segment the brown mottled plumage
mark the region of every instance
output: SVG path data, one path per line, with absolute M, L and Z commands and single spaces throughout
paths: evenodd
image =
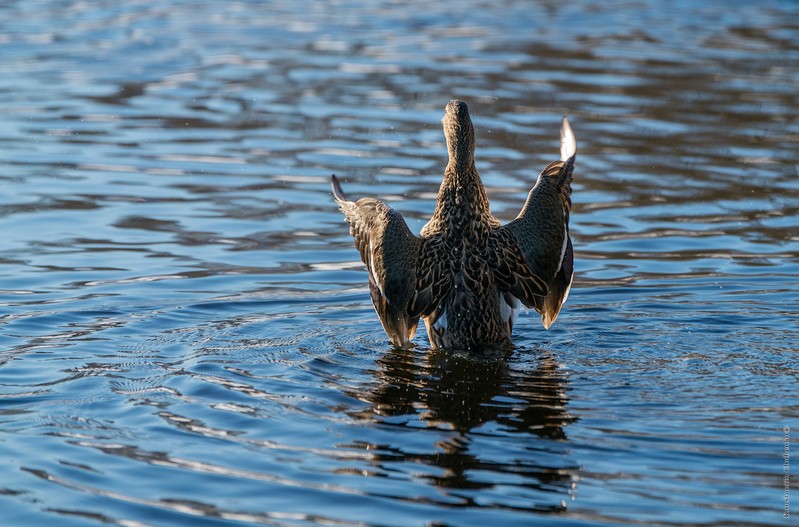
M 563 119 L 561 130 L 561 160 L 549 164 L 540 175 L 518 217 L 503 227 L 491 213 L 486 193 L 474 163 L 474 131 L 466 104 L 453 99 L 447 106 L 442 120 L 449 156 L 433 216 L 417 237 L 411 233 L 401 215 L 379 200 L 364 197 L 356 202 L 347 200 L 336 177 L 332 176 L 333 193 L 350 226 L 358 250 L 369 271 L 371 298 L 384 329 L 395 346 L 408 348 L 420 318 L 424 319 L 431 344 L 434 348 L 472 349 L 509 343 L 513 324 L 522 304 L 539 312 L 547 330 L 555 320 L 568 294 L 573 274 L 573 253 L 568 231 L 572 174 L 575 156 L 574 136 L 567 120 Z

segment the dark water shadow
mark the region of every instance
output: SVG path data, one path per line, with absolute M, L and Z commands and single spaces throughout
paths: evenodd
M 554 357 L 545 351 L 508 350 L 479 355 L 445 350 L 427 351 L 392 349 L 378 360 L 372 389 L 358 397 L 371 405 L 357 415 L 391 427 L 400 427 L 418 434 L 433 433 L 438 435 L 430 451 L 418 450 L 418 441 L 409 442 L 398 438 L 396 444 L 348 445 L 368 449 L 374 453 L 374 463 L 381 469 L 389 472 L 398 464 L 422 465 L 422 479 L 448 496 L 440 502 L 450 507 L 484 507 L 487 501 L 492 508 L 532 512 L 563 512 L 579 477 L 579 466 L 570 458 L 567 426 L 577 419 L 568 413 L 568 380 Z M 535 358 L 518 358 L 520 353 L 537 353 Z

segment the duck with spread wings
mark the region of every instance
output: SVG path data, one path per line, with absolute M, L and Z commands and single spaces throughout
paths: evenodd
M 356 247 L 368 270 L 371 299 L 385 331 L 394 345 L 403 348 L 409 347 L 420 318 L 424 320 L 431 347 L 471 350 L 510 343 L 512 327 L 522 306 L 536 309 L 547 330 L 555 320 L 569 293 L 573 276 L 573 252 L 569 232 L 572 175 L 576 149 L 575 139 L 567 118 L 561 122 L 561 160 L 550 163 L 540 174 L 518 217 L 504 226 L 491 213 L 486 192 L 474 163 L 475 136 L 467 105 L 454 99 L 447 104 L 442 121 L 449 157 L 433 215 L 417 237 L 410 231 L 401 215 L 379 199 L 363 198 L 354 202 L 346 199 L 336 175 L 332 176 L 333 195 L 349 223 Z

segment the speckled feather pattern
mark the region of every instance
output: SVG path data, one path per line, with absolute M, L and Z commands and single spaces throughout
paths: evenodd
M 347 200 L 336 177 L 332 178 L 334 196 L 349 223 L 356 247 L 368 269 L 371 298 L 384 329 L 395 346 L 408 347 L 421 317 L 424 321 L 432 347 L 473 349 L 510 343 L 512 327 L 521 305 L 538 310 L 546 329 L 553 323 L 568 293 L 573 273 L 573 252 L 568 233 L 574 141 L 568 122 L 564 118 L 562 137 L 562 159 L 552 163 L 541 173 L 520 214 L 515 220 L 504 226 L 491 214 L 488 199 L 474 162 L 474 131 L 466 104 L 452 100 L 447 106 L 442 120 L 449 156 L 433 215 L 417 237 L 411 233 L 401 215 L 379 200 L 366 197 L 355 202 Z

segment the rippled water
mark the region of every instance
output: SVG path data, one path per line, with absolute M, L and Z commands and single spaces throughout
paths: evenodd
M 799 11 L 794 1 L 728 2 L 451 2 L 67 2 L 6 1 L 0 9 L 0 448 L 0 507 L 3 525 L 365 525 L 787 525 L 784 499 L 799 495 L 785 450 L 799 437 L 799 176 L 796 163 L 799 132 Z M 577 277 L 568 304 L 548 333 L 533 316 L 519 319 L 513 352 L 491 358 L 431 351 L 422 331 L 414 351 L 392 350 L 370 305 L 366 275 L 328 188 L 329 173 L 340 175 L 352 197 L 371 193 L 391 201 L 417 231 L 431 213 L 446 154 L 439 122 L 449 98 L 469 101 L 477 131 L 477 160 L 497 217 L 513 219 L 541 167 L 558 156 L 558 119 L 568 113 L 579 141 L 572 222 Z

